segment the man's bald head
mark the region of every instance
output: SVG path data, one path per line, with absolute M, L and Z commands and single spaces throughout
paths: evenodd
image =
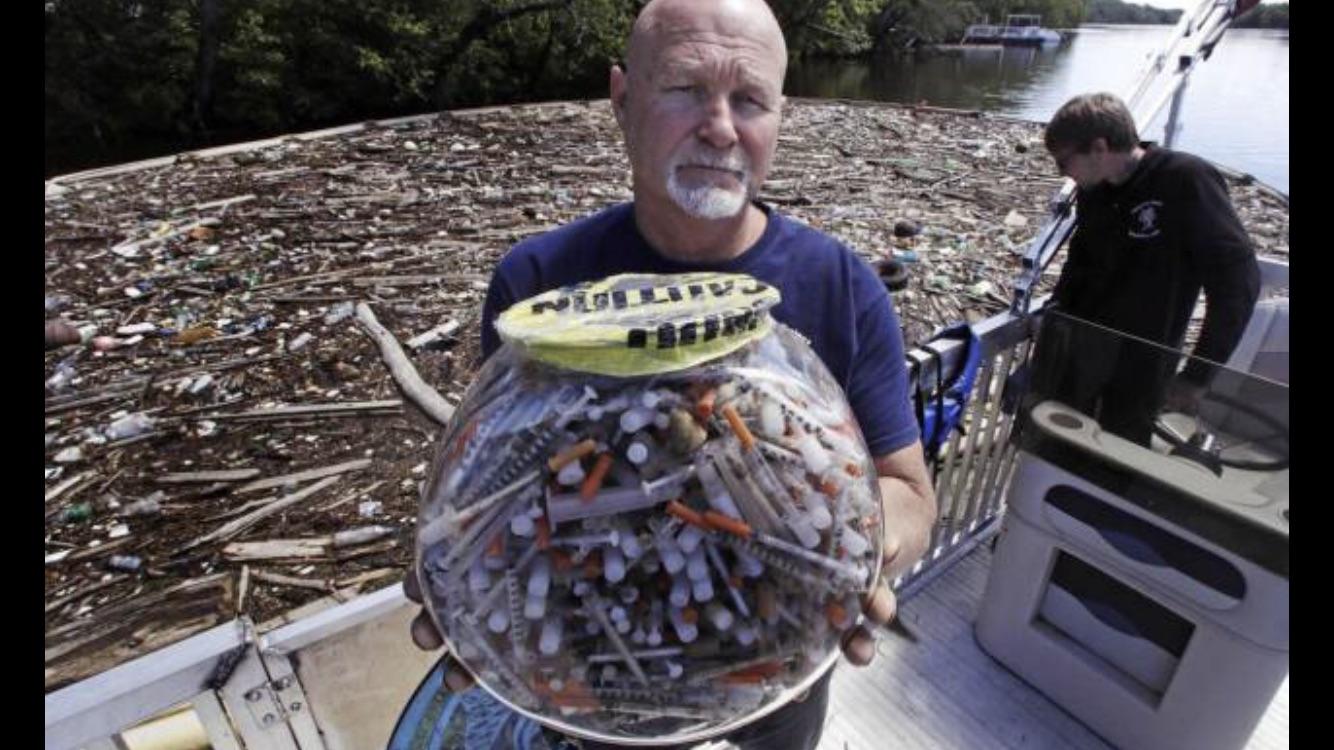
M 777 21 L 763 0 L 653 0 L 638 17 L 627 50 L 627 70 L 614 65 L 610 73 L 610 99 L 625 138 L 632 169 L 637 221 L 643 226 L 679 229 L 691 221 L 721 221 L 740 233 L 734 237 L 748 237 L 764 225 L 764 214 L 752 204 L 772 162 L 781 121 L 782 88 L 786 65 L 786 47 Z M 680 246 L 693 240 L 688 231 L 672 240 L 659 237 L 664 245 Z
M 763 0 L 652 0 L 641 12 L 637 18 L 627 45 L 626 61 L 631 73 L 653 64 L 659 48 L 671 39 L 694 35 L 704 35 L 724 39 L 731 38 L 746 39 L 767 49 L 778 64 L 779 86 L 786 69 L 787 51 L 781 27 L 768 4 Z

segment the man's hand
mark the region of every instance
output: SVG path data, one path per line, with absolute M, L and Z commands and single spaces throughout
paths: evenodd
M 931 531 L 936 519 L 936 504 L 920 441 L 909 446 L 876 459 L 884 512 L 882 562 L 881 576 L 876 588 L 863 600 L 863 610 L 869 622 L 885 626 L 896 616 L 897 603 L 889 583 L 912 567 L 927 551 Z M 849 661 L 859 666 L 869 665 L 875 654 L 875 638 L 865 626 L 859 626 L 843 639 L 843 650 Z
M 1169 382 L 1163 402 L 1162 410 L 1166 412 L 1174 412 L 1192 415 L 1197 413 L 1201 401 L 1208 388 L 1195 384 L 1178 375 Z
M 410 632 L 414 643 L 423 650 L 432 651 L 443 647 L 443 639 L 429 615 L 423 606 L 411 623 Z M 469 688 L 475 681 L 474 677 L 447 651 L 442 657 L 444 672 L 444 682 L 450 691 L 456 692 Z M 404 593 L 410 600 L 419 604 L 423 603 L 416 567 L 412 566 L 403 581 Z

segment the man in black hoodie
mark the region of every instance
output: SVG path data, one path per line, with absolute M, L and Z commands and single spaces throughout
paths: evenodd
M 1201 289 L 1206 297 L 1206 314 L 1193 357 L 1216 363 L 1226 362 L 1248 323 L 1259 292 L 1259 269 L 1252 246 L 1231 204 L 1224 180 L 1215 168 L 1198 157 L 1139 141 L 1133 117 L 1119 98 L 1109 94 L 1079 95 L 1062 106 L 1045 129 L 1045 144 L 1061 174 L 1077 182 L 1078 225 L 1052 299 L 1058 309 L 1077 318 L 1179 350 Z M 1092 403 L 1071 404 L 1096 416 L 1105 429 L 1147 446 L 1154 416 L 1160 409 L 1192 412 L 1209 383 L 1212 368 L 1194 359 L 1177 375 L 1174 360 L 1149 353 L 1149 348 L 1122 347 L 1122 355 L 1109 365 Z

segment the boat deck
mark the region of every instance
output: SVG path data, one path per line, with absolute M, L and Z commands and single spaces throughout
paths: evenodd
M 873 748 L 935 748 L 941 750 L 987 748 L 1046 748 L 1102 750 L 1112 746 L 982 651 L 974 640 L 972 628 L 985 586 L 992 555 L 989 544 L 982 544 L 901 606 L 900 619 L 920 641 L 916 644 L 899 635 L 881 635 L 876 660 L 863 670 L 842 664 L 832 681 L 830 706 L 819 750 L 869 750 Z M 1246 748 L 1250 750 L 1273 750 L 1289 748 L 1288 680 L 1284 681 Z

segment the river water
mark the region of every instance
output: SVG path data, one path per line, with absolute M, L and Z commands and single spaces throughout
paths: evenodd
M 1108 91 L 1125 96 L 1148 56 L 1165 42 L 1171 26 L 1084 26 L 1074 31 L 1070 40 L 1050 49 L 985 49 L 904 59 L 864 61 L 806 61 L 789 69 L 785 91 L 789 96 L 826 97 L 902 102 L 927 102 L 936 106 L 982 110 L 1045 122 L 1068 97 L 1089 91 Z M 1286 193 L 1289 189 L 1289 40 L 1287 31 L 1230 29 L 1208 59 L 1199 65 L 1189 80 L 1176 147 L 1246 173 Z M 1141 137 L 1161 141 L 1167 114 L 1167 107 Z

